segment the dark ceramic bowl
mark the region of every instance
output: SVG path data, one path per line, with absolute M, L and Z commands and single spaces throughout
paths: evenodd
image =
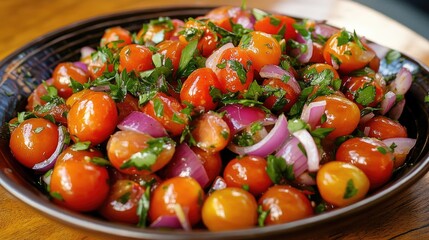
M 4 130 L 0 134 L 0 182 L 3 187 L 16 197 L 49 217 L 80 228 L 119 237 L 155 239 L 233 239 L 279 237 L 291 236 L 305 232 L 311 229 L 323 229 L 330 225 L 341 226 L 341 221 L 352 216 L 359 216 L 365 211 L 376 206 L 403 191 L 426 174 L 429 168 L 429 136 L 429 107 L 424 102 L 424 98 L 429 90 L 429 75 L 428 68 L 409 58 L 405 57 L 405 61 L 400 61 L 391 69 L 383 66 L 383 74 L 394 74 L 404 63 L 415 73 L 415 80 L 410 91 L 406 96 L 407 104 L 401 122 L 408 128 L 410 137 L 418 138 L 416 146 L 409 156 L 405 167 L 396 172 L 390 182 L 381 189 L 356 204 L 301 220 L 290 223 L 266 227 L 216 233 L 200 230 L 190 232 L 178 231 L 167 231 L 139 228 L 105 221 L 93 215 L 72 212 L 57 206 L 50 202 L 46 196 L 39 191 L 36 178 L 31 171 L 18 164 L 13 158 L 9 150 L 7 135 Z M 44 36 L 30 43 L 9 56 L 0 63 L 0 126 L 13 117 L 18 111 L 22 111 L 26 103 L 26 99 L 34 88 L 43 80 L 49 78 L 54 67 L 61 61 L 73 61 L 79 58 L 81 47 L 86 46 L 96 47 L 105 29 L 113 26 L 120 25 L 132 31 L 138 30 L 145 21 L 160 16 L 168 16 L 181 19 L 202 15 L 207 12 L 210 8 L 199 8 L 170 8 L 135 11 L 101 17 L 74 24 Z

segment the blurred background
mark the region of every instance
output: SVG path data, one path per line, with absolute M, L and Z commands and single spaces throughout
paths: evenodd
M 429 0 L 353 0 L 356 2 L 360 3 L 376 10 L 392 18 L 418 33 L 423 36 L 427 39 L 429 39 Z

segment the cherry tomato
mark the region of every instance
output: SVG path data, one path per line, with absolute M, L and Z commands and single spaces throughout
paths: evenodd
M 269 64 L 278 65 L 280 62 L 281 52 L 281 48 L 279 42 L 270 35 L 266 33 L 257 31 L 253 31 L 246 37 L 242 38 L 239 44 L 239 47 L 245 49 L 247 53 L 250 58 L 254 69 L 259 72 L 262 67 Z
M 324 46 L 321 44 L 314 42 L 312 43 L 313 47 L 312 55 L 309 61 L 311 63 L 324 63 L 325 61 L 323 54 L 323 50 Z
M 309 82 L 311 80 L 315 73 L 321 73 L 325 70 L 332 72 L 332 75 L 334 79 L 338 79 L 340 78 L 338 72 L 330 65 L 323 63 L 315 63 L 317 64 L 308 65 L 310 66 L 306 67 L 302 75 L 302 77 L 305 82 Z
M 253 195 L 241 188 L 228 187 L 223 189 L 214 191 L 206 200 L 204 203 L 202 211 L 202 218 L 205 226 L 211 231 L 220 231 L 244 229 L 252 228 L 256 225 L 258 216 L 257 211 L 257 204 Z
M 354 165 L 363 171 L 368 178 L 370 183 L 370 188 L 373 189 L 377 188 L 385 184 L 392 176 L 394 165 L 394 156 L 388 147 L 380 140 L 373 138 L 352 138 L 341 144 L 336 153 L 336 160 L 353 164 Z
M 297 35 L 297 33 L 294 27 L 293 26 L 296 22 L 296 20 L 292 18 L 287 16 L 275 15 L 268 15 L 257 21 L 256 22 L 254 26 L 255 31 L 259 31 L 264 32 L 270 34 L 279 34 L 284 28 L 284 37 L 286 41 L 290 39 L 295 39 Z
M 325 201 L 339 207 L 343 207 L 359 201 L 364 198 L 368 191 L 370 183 L 364 172 L 354 165 L 348 163 L 336 161 L 332 161 L 325 164 L 321 167 L 317 173 L 316 182 L 317 182 L 317 186 L 322 197 Z
M 111 221 L 127 223 L 132 224 L 137 224 L 139 220 L 139 217 L 137 213 L 138 203 L 140 199 L 144 193 L 144 188 L 137 183 L 133 181 L 129 180 L 117 180 L 112 186 L 109 194 L 106 200 L 99 210 L 102 216 Z
M 125 70 L 129 72 L 133 71 L 137 73 L 155 68 L 152 61 L 152 53 L 150 49 L 142 45 L 131 44 L 123 47 L 120 52 L 119 57 L 119 71 Z
M 114 69 L 114 65 L 106 60 L 104 55 L 99 52 L 95 52 L 95 56 L 90 57 L 87 65 L 90 78 L 93 80 L 103 75 L 104 72 L 112 72 Z
M 223 177 L 228 187 L 236 187 L 246 189 L 255 196 L 258 196 L 267 190 L 273 183 L 268 175 L 266 171 L 267 163 L 265 159 L 261 157 L 257 156 L 252 156 L 246 155 L 246 156 L 234 158 L 233 160 L 229 161 L 225 168 L 223 173 Z
M 17 160 L 26 167 L 31 168 L 36 164 L 42 162 L 50 157 L 54 152 L 58 144 L 59 134 L 57 126 L 48 120 L 41 118 L 30 118 L 19 124 L 11 134 L 9 145 L 12 153 Z
M 218 7 L 210 11 L 203 17 L 201 18 L 205 19 L 209 19 L 212 22 L 221 27 L 229 31 L 233 30 L 232 24 L 230 23 L 237 24 L 239 21 L 244 27 L 248 27 L 246 24 L 250 23 L 252 17 L 253 17 L 250 11 L 239 7 L 225 6 L 221 6 L 223 7 Z M 246 19 L 250 19 L 249 20 L 249 23 L 246 22 Z
M 376 116 L 371 119 L 361 126 L 361 130 L 368 131 L 368 137 L 381 139 L 382 140 L 389 138 L 407 138 L 407 132 L 406 128 L 397 121 L 384 116 Z
M 107 144 L 107 154 L 113 166 L 121 172 L 129 174 L 150 174 L 164 167 L 171 159 L 174 153 L 174 142 L 166 140 L 167 141 L 160 141 L 163 139 L 156 139 L 147 134 L 128 130 L 123 131 L 118 131 L 111 136 Z
M 65 62 L 57 65 L 53 72 L 52 76 L 53 80 L 53 85 L 58 91 L 58 95 L 66 99 L 73 94 L 73 90 L 70 86 L 72 79 L 82 84 L 89 81 L 89 76 L 87 72 L 76 66 L 70 62 Z
M 26 110 L 29 111 L 33 111 L 36 106 L 38 105 L 42 105 L 46 104 L 46 102 L 40 98 L 48 94 L 47 88 L 48 86 L 52 86 L 53 82 L 53 79 L 51 78 L 42 83 L 37 86 L 30 95 L 27 100 Z
M 321 125 L 322 128 L 333 128 L 335 129 L 325 138 L 330 139 L 334 139 L 338 137 L 350 134 L 355 130 L 359 123 L 360 117 L 360 111 L 358 107 L 355 103 L 351 101 L 346 98 L 336 95 L 329 95 L 325 96 L 321 96 L 317 97 L 314 101 L 326 101 L 326 105 L 325 110 L 326 120 Z
M 264 106 L 270 109 L 274 112 L 286 112 L 290 110 L 293 105 L 297 102 L 299 95 L 292 87 L 280 79 L 274 78 L 264 79 L 262 86 L 268 86 L 274 89 L 280 89 L 284 91 L 284 95 L 280 97 L 277 95 L 272 95 L 267 98 L 264 102 Z M 287 102 L 282 102 L 285 101 Z
M 132 112 L 135 111 L 139 111 L 140 109 L 138 102 L 138 99 L 134 97 L 130 94 L 126 94 L 125 98 L 120 102 L 117 102 L 116 104 L 118 111 L 118 122 L 120 122 Z
M 156 21 L 150 21 L 150 23 L 149 24 L 145 24 L 143 28 L 137 33 L 136 39 L 143 41 L 143 43 L 156 44 L 157 44 L 166 40 L 170 39 L 174 32 L 175 28 L 175 27 L 173 23 L 170 19 L 161 20 L 163 19 L 159 19 Z
M 225 50 L 221 55 L 219 61 L 218 68 L 220 68 L 219 72 L 217 73 L 219 82 L 220 82 L 221 90 L 223 93 L 232 92 L 240 92 L 242 93 L 248 89 L 253 80 L 254 72 L 251 59 L 245 50 L 236 47 Z
M 113 27 L 105 30 L 105 32 L 101 39 L 100 44 L 100 46 L 106 46 L 109 48 L 121 48 L 129 44 L 132 42 L 131 35 L 129 31 L 121 27 Z
M 58 157 L 56 162 L 56 166 L 57 165 L 63 162 L 71 160 L 86 161 L 90 160 L 97 157 L 102 158 L 103 156 L 100 151 L 99 151 L 95 149 L 91 148 L 84 150 L 77 150 L 76 151 L 74 147 L 69 147 L 65 149 L 64 149 Z
M 351 40 L 344 34 L 351 35 L 344 30 L 339 32 L 332 35 L 327 41 L 325 45 L 323 53 L 325 61 L 336 69 L 343 73 L 349 73 L 355 70 L 360 69 L 367 65 L 375 56 L 374 52 L 368 49 L 360 47 L 355 40 Z M 342 39 L 341 42 L 337 39 Z M 345 38 L 347 40 L 342 40 Z
M 205 111 L 214 110 L 217 106 L 217 102 L 213 102 L 213 99 L 210 93 L 212 87 L 219 89 L 221 89 L 221 84 L 220 84 L 216 75 L 210 68 L 199 68 L 190 74 L 184 82 L 180 92 L 180 99 L 182 103 L 189 103 L 197 109 L 200 109 Z
M 217 34 L 212 31 L 207 25 L 199 21 L 193 20 L 187 20 L 184 26 L 183 34 L 178 37 L 180 41 L 186 44 L 193 40 L 198 40 L 197 48 L 203 57 L 207 57 L 211 55 L 216 48 L 219 40 Z
M 149 210 L 149 218 L 151 222 L 155 221 L 158 217 L 165 216 L 176 216 L 176 207 L 181 207 L 187 215 L 190 224 L 193 225 L 197 224 L 201 218 L 201 210 L 205 195 L 203 190 L 197 181 L 190 177 L 173 177 L 161 183 L 153 192 L 151 198 L 151 204 Z
M 193 147 L 190 149 L 192 149 L 202 162 L 205 170 L 208 176 L 209 180 L 208 184 L 212 183 L 217 176 L 219 176 L 220 172 L 222 168 L 222 160 L 219 152 L 210 153 L 203 150 L 197 147 Z
M 51 175 L 50 188 L 50 193 L 54 200 L 54 202 L 60 205 L 76 211 L 83 212 L 92 211 L 97 209 L 101 206 L 108 195 L 110 187 L 108 183 L 109 181 L 109 176 L 106 168 L 95 164 L 91 162 L 91 155 L 79 154 L 76 158 L 72 153 L 71 156 L 66 154 L 60 155 Z M 61 159 L 63 157 L 70 157 L 67 160 Z M 95 155 L 101 156 L 101 152 Z M 70 154 L 71 150 L 66 152 Z
M 313 209 L 311 204 L 309 200 L 304 193 L 297 189 L 293 187 L 285 185 L 276 185 L 269 188 L 261 197 L 258 202 L 262 207 L 263 211 L 269 211 L 268 215 L 264 223 L 267 225 L 272 225 L 285 223 L 290 222 L 312 216 L 313 214 Z
M 195 139 L 197 146 L 207 152 L 219 152 L 227 146 L 230 135 L 230 130 L 227 124 L 218 113 L 214 112 L 207 112 L 202 115 L 191 124 L 194 128 L 191 132 L 193 138 Z
M 181 134 L 188 122 L 188 116 L 181 111 L 184 109 L 177 99 L 169 96 L 159 91 L 148 103 L 141 107 L 141 111 L 149 115 L 161 123 L 163 126 L 171 136 L 177 136 Z
M 360 109 L 367 107 L 374 107 L 378 105 L 383 99 L 385 92 L 385 85 L 384 80 L 380 79 L 382 77 L 377 74 L 370 74 L 370 75 L 354 77 L 347 77 L 343 78 L 343 91 L 346 97 L 356 103 Z M 370 93 L 367 91 L 370 90 Z
M 178 69 L 179 65 L 182 52 L 182 51 L 186 45 L 183 43 L 179 41 L 178 41 L 167 40 L 160 43 L 156 46 L 158 48 L 158 52 L 165 56 L 165 58 L 167 58 L 171 60 L 173 65 L 174 71 L 175 73 Z
M 71 137 L 75 142 L 80 141 L 90 141 L 92 145 L 97 145 L 108 139 L 108 138 L 114 131 L 116 127 L 118 119 L 118 114 L 115 103 L 107 93 L 91 91 L 83 95 L 81 99 L 76 102 L 71 108 L 67 116 L 68 127 Z

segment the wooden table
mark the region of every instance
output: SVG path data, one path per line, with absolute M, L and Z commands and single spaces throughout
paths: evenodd
M 214 4 L 209 1 L 163 0 L 150 1 L 134 0 L 111 1 L 93 0 L 80 1 L 72 0 L 53 1 L 49 0 L 2 0 L 0 4 L 0 59 L 31 40 L 48 32 L 76 21 L 99 15 L 139 8 L 179 5 L 203 5 Z M 248 6 L 280 12 L 300 17 L 315 17 L 319 19 L 327 19 L 329 23 L 339 26 L 343 26 L 350 30 L 356 29 L 358 33 L 365 36 L 369 39 L 406 53 L 429 65 L 429 44 L 427 40 L 396 22 L 366 7 L 350 1 L 327 0 L 323 1 L 315 0 L 288 1 L 282 0 L 248 0 Z M 407 190 L 386 203 L 375 213 L 362 221 L 335 232 L 330 232 L 324 236 L 320 236 L 315 230 L 314 239 L 336 238 L 351 239 L 429 239 L 429 173 L 424 178 Z M 117 239 L 86 232 L 63 225 L 42 215 L 38 212 L 24 204 L 0 187 L 0 239 Z M 234 1 L 223 0 L 215 2 L 220 5 L 230 4 Z

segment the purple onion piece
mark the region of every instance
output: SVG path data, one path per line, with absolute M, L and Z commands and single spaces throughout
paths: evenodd
M 125 117 L 123 121 L 119 123 L 117 127 L 121 130 L 130 130 L 148 134 L 155 138 L 168 136 L 166 131 L 162 124 L 150 116 L 142 112 L 137 111 L 133 111 L 126 117 Z
M 47 159 L 39 163 L 35 164 L 32 168 L 34 170 L 41 172 L 45 172 L 53 168 L 60 153 L 61 153 L 65 146 L 65 142 L 64 142 L 66 134 L 67 134 L 67 130 L 64 126 L 60 126 L 59 128 L 58 126 L 58 141 L 57 146 L 55 150 L 51 156 Z

